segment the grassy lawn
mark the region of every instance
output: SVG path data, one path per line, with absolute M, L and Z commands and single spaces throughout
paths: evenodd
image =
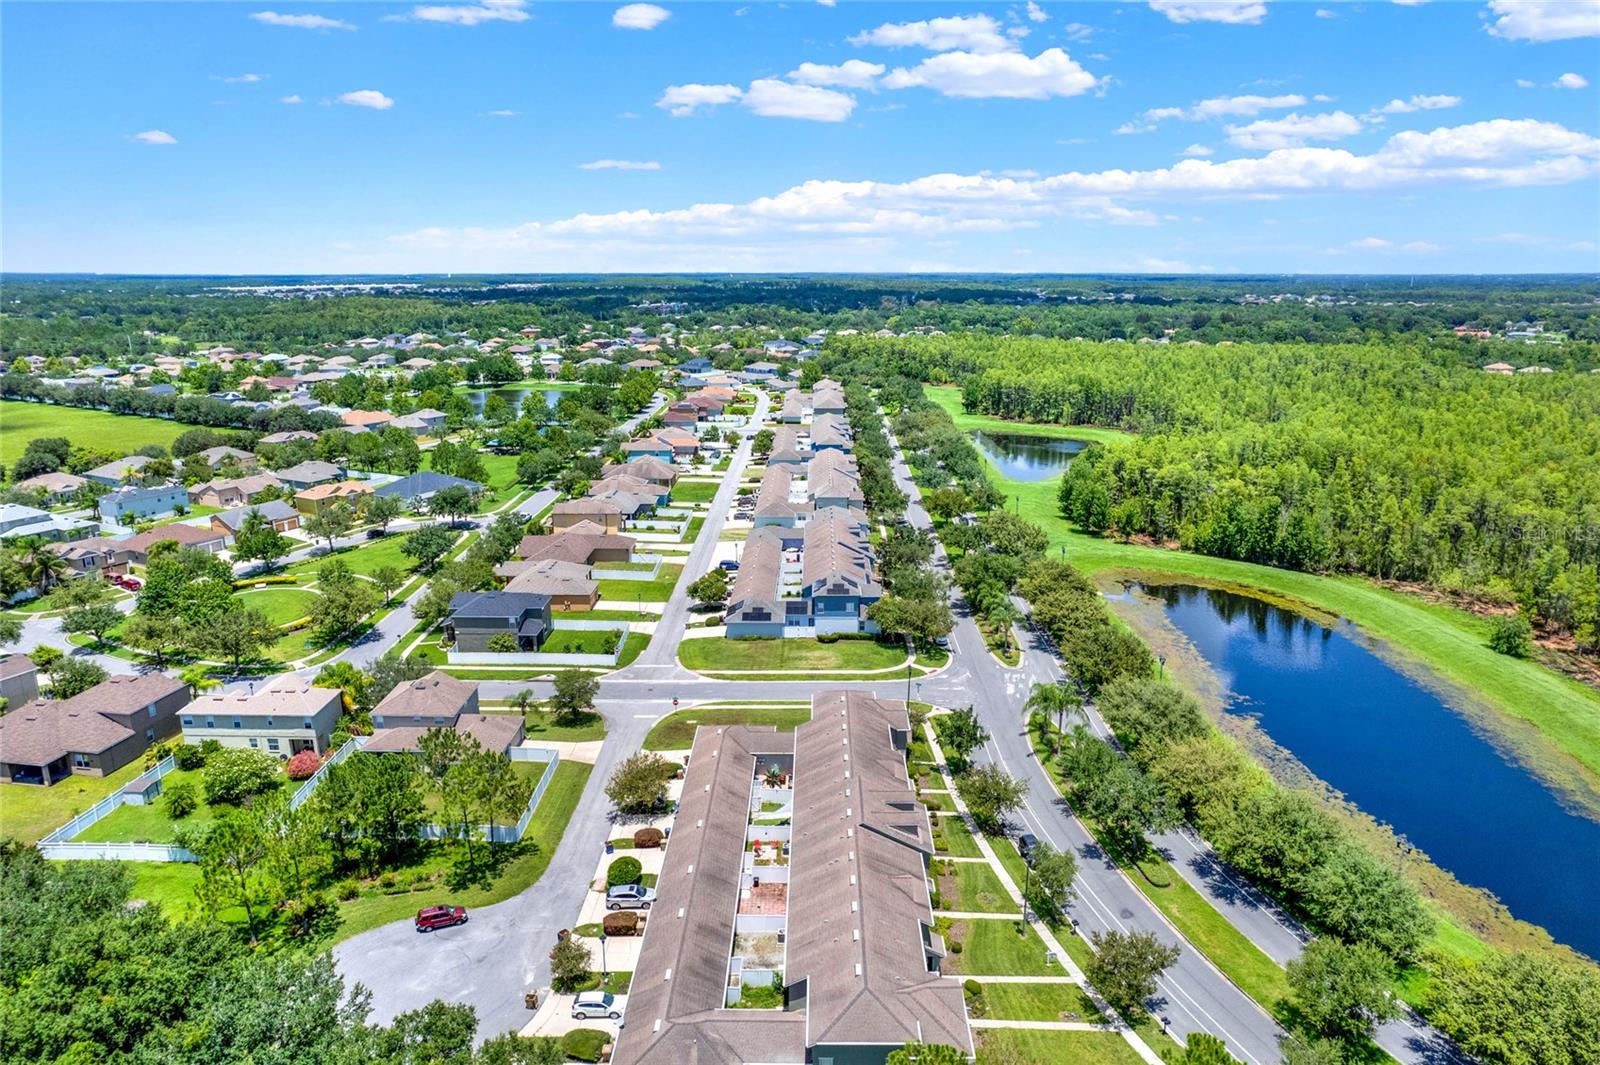
M 944 817 L 937 820 L 934 831 L 945 841 L 939 853 L 955 857 L 980 857 L 981 853 L 969 829 L 961 818 Z
M 592 712 L 585 713 L 577 720 L 570 724 L 557 724 L 553 712 L 543 710 L 530 710 L 524 714 L 526 737 L 529 741 L 576 742 L 603 740 L 606 734 L 606 725 L 602 715 Z M 516 712 L 485 704 L 484 713 Z
M 673 486 L 669 499 L 670 503 L 701 503 L 713 500 L 721 486 L 720 482 L 696 482 L 680 481 Z
M 138 760 L 105 777 L 74 775 L 51 787 L 0 782 L 0 838 L 9 838 L 31 844 L 143 773 L 143 760 Z
M 782 670 L 813 671 L 872 670 L 902 665 L 906 657 L 903 643 L 881 644 L 871 640 L 844 640 L 826 644 L 807 638 L 752 639 L 703 638 L 682 641 L 679 652 L 680 662 L 688 668 L 701 671 Z
M 1015 1029 L 984 1029 L 975 1033 L 978 1046 L 977 1065 L 1019 1062 L 1049 1062 L 1055 1065 L 1143 1065 L 1143 1060 L 1121 1036 L 1113 1032 L 1082 1032 Z
M 771 725 L 782 731 L 790 731 L 811 718 L 809 706 L 782 707 L 766 706 L 743 707 L 706 707 L 681 710 L 664 717 L 651 728 L 642 745 L 646 750 L 680 750 L 692 747 L 695 730 L 699 725 Z
M 497 490 L 504 490 L 516 484 L 516 469 L 519 455 L 501 455 L 481 452 L 479 456 L 482 461 L 487 477 L 487 485 Z
M 1022 890 L 1028 882 L 1026 866 L 1011 839 L 1000 835 L 989 834 L 987 838 L 1000 863 L 1018 889 Z
M 591 568 L 593 572 L 647 572 L 655 568 L 655 563 L 651 562 L 617 561 L 595 563 Z
M 240 602 L 245 608 L 262 611 L 274 625 L 280 625 L 308 616 L 311 611 L 311 605 L 316 599 L 316 593 L 284 586 L 266 586 L 258 590 L 252 590 L 239 593 Z
M 1058 964 L 1045 962 L 1047 948 L 1037 933 L 1019 920 L 995 918 L 962 920 L 952 922 L 946 942 L 963 944 L 961 954 L 951 952 L 944 960 L 950 972 L 960 975 L 1065 975 L 1065 970 Z
M 626 604 L 642 602 L 666 602 L 671 596 L 683 567 L 679 564 L 663 564 L 657 577 L 650 581 L 605 580 L 597 579 L 602 602 L 614 609 L 626 609 Z
M 19 401 L 0 401 L 0 460 L 8 469 L 21 456 L 30 440 L 45 437 L 67 437 L 74 445 L 106 450 L 124 456 L 154 443 L 168 448 L 177 436 L 194 426 L 172 421 L 77 408 Z
M 1075 984 L 1033 984 L 984 981 L 981 985 L 982 993 L 980 997 L 982 1013 L 977 1015 L 989 1019 L 1044 1021 L 1072 1020 L 1097 1023 L 1105 1018 L 1081 987 Z
M 951 862 L 937 879 L 942 897 L 942 909 L 971 912 L 1016 913 L 1021 909 L 1012 901 L 995 873 L 987 863 Z
M 931 811 L 955 811 L 955 804 L 953 798 L 947 793 L 934 793 L 924 792 L 918 799 Z
M 83 842 L 137 842 L 170 843 L 175 841 L 175 829 L 178 824 L 190 827 L 198 827 L 210 823 L 231 807 L 223 806 L 214 807 L 204 802 L 201 784 L 202 770 L 187 771 L 174 769 L 163 778 L 163 791 L 181 782 L 193 783 L 201 801 L 197 809 L 177 823 L 167 815 L 164 797 L 148 805 L 124 805 L 74 838 Z M 286 788 L 290 783 L 286 778 L 280 778 Z
M 616 637 L 616 633 L 598 630 L 567 630 L 556 628 L 540 649 L 541 653 L 562 654 L 609 654 L 617 646 L 612 642 Z
M 399 550 L 406 537 L 404 533 L 391 533 L 385 537 L 365 543 L 357 547 L 340 548 L 331 555 L 323 554 L 292 564 L 284 569 L 283 573 L 301 576 L 305 579 L 313 579 L 320 566 L 334 557 L 344 561 L 354 573 L 366 576 L 385 566 L 393 566 L 409 574 L 415 566 L 413 561 Z
M 1057 513 L 1057 481 L 1025 482 L 1005 477 L 991 467 L 990 479 L 1022 516 L 1043 526 L 1055 551 L 1064 544 L 1068 558 L 1089 573 L 1191 577 L 1296 600 L 1346 618 L 1414 663 L 1421 663 L 1440 678 L 1478 696 L 1496 711 L 1534 724 L 1547 744 L 1531 737 L 1521 744 L 1523 755 L 1535 765 L 1556 763 L 1575 770 L 1562 753 L 1581 762 L 1592 782 L 1600 778 L 1600 693 L 1534 663 L 1497 654 L 1487 647 L 1488 621 L 1465 611 L 1424 602 L 1355 577 L 1323 576 L 1080 535 Z M 959 390 L 930 388 L 928 395 L 951 413 L 957 425 L 965 429 L 1010 427 L 1036 433 L 1049 427 L 962 415 Z M 1063 427 L 1063 435 L 1091 439 L 1081 427 Z
M 511 763 L 512 772 L 516 775 L 525 778 L 531 785 L 535 785 L 543 774 L 548 763 L 544 761 L 519 761 Z M 424 793 L 423 807 L 436 821 L 443 810 L 441 798 L 435 790 L 430 788 Z
M 154 522 L 155 527 L 173 524 L 180 522 L 186 522 L 198 517 L 204 517 L 221 512 L 225 508 L 195 504 L 189 504 L 186 509 L 184 514 L 174 514 L 169 517 L 160 519 Z

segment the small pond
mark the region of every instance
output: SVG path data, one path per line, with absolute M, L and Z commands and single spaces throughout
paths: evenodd
M 977 447 L 1003 475 L 1022 481 L 1042 481 L 1059 475 L 1070 463 L 1073 457 L 1087 447 L 1087 442 L 1032 434 L 977 431 L 972 434 Z
M 1600 823 L 1571 809 L 1544 782 L 1489 741 L 1434 691 L 1378 657 L 1348 622 L 1331 628 L 1257 599 L 1220 590 L 1183 585 L 1134 586 L 1160 602 L 1166 616 L 1213 667 L 1230 699 L 1225 712 L 1252 717 L 1271 740 L 1368 814 L 1387 823 L 1461 881 L 1494 892 L 1516 917 L 1545 927 L 1554 937 L 1596 958 L 1600 952 Z
M 504 387 L 492 389 L 478 389 L 462 393 L 472 405 L 475 412 L 481 415 L 488 394 L 497 395 L 515 410 L 520 412 L 522 405 L 530 394 L 538 393 L 542 395 L 548 408 L 555 408 L 563 394 L 563 390 L 543 388 L 521 388 Z

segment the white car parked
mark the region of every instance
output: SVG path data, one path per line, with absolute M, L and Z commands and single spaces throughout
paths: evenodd
M 585 992 L 577 995 L 572 1008 L 572 1017 L 577 1020 L 592 1019 L 607 1019 L 621 1022 L 624 1003 L 611 993 L 599 992 Z

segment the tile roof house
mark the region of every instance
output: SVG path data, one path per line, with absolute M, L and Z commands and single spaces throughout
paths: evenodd
M 188 706 L 181 717 L 184 742 L 199 744 L 213 738 L 228 747 L 248 747 L 286 760 L 302 750 L 311 749 L 323 755 L 331 745 L 331 737 L 343 709 L 343 694 L 338 688 L 320 687 L 305 679 L 291 675 L 281 675 L 260 691 L 201 696 Z
M 362 498 L 373 493 L 373 486 L 369 483 L 352 480 L 320 484 L 296 493 L 294 499 L 295 508 L 307 515 L 319 514 L 336 503 L 343 502 L 353 507 L 358 506 Z
M 185 682 L 154 672 L 137 676 L 117 675 L 65 701 L 35 700 L 0 717 L 0 781 L 48 785 L 74 774 L 101 776 L 114 772 L 140 756 L 151 745 L 178 734 L 178 711 L 190 701 L 191 690 Z
M 341 415 L 341 421 L 345 426 L 354 427 L 377 428 L 393 421 L 395 416 L 387 412 L 359 410 L 350 410 Z
M 614 1065 L 774 1063 L 881 1063 L 893 1049 L 913 1041 L 950 1045 L 970 1056 L 974 1046 L 959 978 L 941 974 L 945 945 L 935 929 L 927 880 L 933 833 L 904 768 L 910 725 L 904 704 L 858 692 L 830 691 L 814 695 L 811 718 L 790 733 L 748 726 L 698 728 L 652 913 L 642 942 L 628 1004 L 628 1019 L 611 1058 Z M 745 986 L 775 985 L 784 989 L 782 1009 L 730 1009 Z M 791 824 L 776 829 L 752 824 L 751 810 L 770 800 L 792 810 Z M 787 853 L 788 864 L 762 864 L 755 848 L 775 840 Z M 791 783 L 776 788 L 764 783 L 772 767 Z

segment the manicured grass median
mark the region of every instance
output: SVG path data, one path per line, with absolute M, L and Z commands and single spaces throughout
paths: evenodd
M 317 597 L 316 593 L 295 588 L 267 586 L 259 590 L 249 590 L 238 593 L 240 604 L 247 609 L 258 610 L 265 614 L 274 625 L 281 625 L 308 616 Z
M 369 541 L 357 547 L 341 548 L 331 554 L 319 554 L 291 565 L 283 571 L 288 574 L 299 575 L 308 580 L 313 579 L 318 569 L 325 563 L 334 558 L 340 559 L 357 575 L 370 576 L 380 568 L 390 565 L 408 574 L 414 569 L 415 562 L 400 551 L 406 537 L 405 533 L 393 532 L 381 538 Z
M 746 707 L 712 707 L 684 709 L 668 715 L 655 724 L 645 738 L 643 748 L 650 750 L 680 750 L 692 747 L 696 728 L 700 725 L 722 726 L 729 725 L 755 725 L 772 726 L 781 731 L 790 731 L 811 718 L 810 706 L 777 707 L 773 706 L 750 706 Z
M 116 414 L 88 409 L 12 400 L 0 402 L 0 463 L 8 469 L 22 454 L 30 440 L 46 437 L 66 437 L 74 445 L 104 450 L 119 455 L 127 455 L 153 443 L 168 447 L 177 436 L 195 426 L 163 419 Z
M 683 640 L 679 652 L 680 662 L 688 668 L 701 671 L 828 671 L 884 669 L 904 664 L 906 657 L 903 643 L 881 644 L 872 640 L 843 640 L 828 644 L 805 638 L 759 639 L 702 638 Z

